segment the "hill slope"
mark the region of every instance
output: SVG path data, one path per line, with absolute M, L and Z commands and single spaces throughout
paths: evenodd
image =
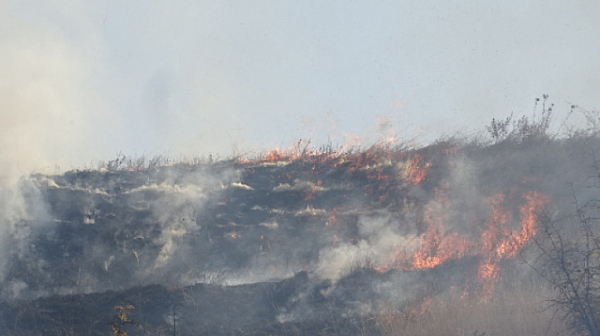
M 518 256 L 536 232 L 540 216 L 556 218 L 572 214 L 572 190 L 583 200 L 598 197 L 589 187 L 588 177 L 598 172 L 594 164 L 600 139 L 592 136 L 567 139 L 535 138 L 503 141 L 488 146 L 449 140 L 416 150 L 379 145 L 358 152 L 271 152 L 260 158 L 152 167 L 67 172 L 60 175 L 31 175 L 19 183 L 19 214 L 4 220 L 7 233 L 3 238 L 1 327 L 19 335 L 56 334 L 73 331 L 80 335 L 105 334 L 113 305 L 125 300 L 135 304 L 137 317 L 151 330 L 169 330 L 174 308 L 182 322 L 181 334 L 247 334 L 268 324 L 273 332 L 295 323 L 297 329 L 337 320 L 377 315 L 385 305 L 401 310 L 427 298 L 459 290 L 483 297 L 494 291 L 499 279 L 522 282 L 535 278 Z

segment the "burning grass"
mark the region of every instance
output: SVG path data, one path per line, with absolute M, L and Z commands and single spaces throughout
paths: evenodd
M 563 216 L 571 210 L 572 199 L 564 196 L 564 184 L 586 186 L 594 163 L 600 138 L 596 134 L 562 139 L 547 136 L 547 118 L 543 118 L 539 127 L 525 122 L 516 123 L 512 132 L 509 121 L 492 124 L 493 144 L 446 140 L 419 149 L 382 143 L 363 149 L 312 149 L 301 143 L 289 150 L 275 149 L 253 157 L 241 156 L 219 161 L 194 159 L 177 162 L 164 157 L 131 159 L 121 156 L 95 171 L 75 171 L 56 176 L 32 176 L 27 192 L 45 203 L 13 226 L 17 229 L 11 237 L 19 250 L 10 255 L 2 295 L 10 300 L 67 293 L 80 294 L 115 290 L 121 293 L 135 286 L 157 285 L 191 291 L 194 300 L 182 301 L 171 295 L 172 304 L 179 304 L 190 335 L 200 331 L 218 334 L 241 334 L 312 335 L 565 335 L 563 325 L 553 320 L 553 312 L 544 310 L 544 300 L 554 293 L 542 285 L 521 282 L 530 275 L 518 267 L 527 256 L 522 253 L 544 231 L 539 219 Z M 170 330 L 161 320 L 167 294 L 150 294 L 135 306 L 157 319 L 156 330 Z M 18 314 L 5 310 L 4 326 L 29 327 Z M 53 311 L 45 319 L 51 324 L 63 317 Z M 588 189 L 581 188 L 587 201 L 598 197 Z M 204 287 L 197 283 L 213 284 L 211 273 L 221 286 Z M 49 306 L 65 307 L 59 297 Z M 71 297 L 74 309 L 79 309 L 79 298 Z M 30 318 L 39 318 L 37 311 L 28 311 Z

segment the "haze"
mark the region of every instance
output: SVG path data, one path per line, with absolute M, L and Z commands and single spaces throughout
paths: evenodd
M 112 158 L 119 152 L 129 155 L 229 155 L 290 146 L 300 139 L 311 140 L 314 146 L 326 143 L 341 144 L 356 136 L 369 143 L 388 133 L 425 143 L 442 135 L 480 130 L 494 117 L 532 113 L 535 98 L 548 93 L 560 118 L 565 118 L 572 103 L 591 110 L 598 106 L 600 83 L 600 3 L 591 1 L 507 1 L 497 2 L 465 1 L 240 1 L 22 1 L 0 0 L 0 169 L 5 172 L 81 167 Z

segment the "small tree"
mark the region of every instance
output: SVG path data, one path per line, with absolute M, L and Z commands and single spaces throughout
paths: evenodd
M 574 192 L 573 197 L 576 208 L 574 215 L 559 221 L 544 220 L 541 224 L 541 229 L 533 239 L 536 247 L 536 262 L 532 265 L 536 271 L 540 275 L 551 284 L 555 291 L 554 299 L 548 300 L 575 334 L 596 336 L 600 334 L 600 218 L 599 214 L 600 200 L 590 200 L 581 205 Z
M 130 311 L 136 308 L 133 305 L 121 303 L 121 304 L 114 307 L 116 311 L 113 321 L 110 325 L 113 335 L 120 336 L 125 336 L 129 334 L 125 331 L 126 325 L 132 325 L 142 330 L 141 324 L 132 319 L 129 318 L 129 314 L 132 312 Z

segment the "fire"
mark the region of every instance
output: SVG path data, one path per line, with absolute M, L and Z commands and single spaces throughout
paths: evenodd
M 431 166 L 431 162 L 422 163 L 423 160 L 420 154 L 416 154 L 409 160 L 406 173 L 406 180 L 410 182 L 415 185 L 417 185 L 427 176 L 428 170 Z
M 329 217 L 325 224 L 325 226 L 329 226 L 335 224 L 337 222 L 337 218 L 336 215 L 339 209 L 335 208 L 334 207 L 333 212 Z
M 490 282 L 494 281 L 497 277 L 500 271 L 500 267 L 496 264 L 488 261 L 480 264 L 478 268 L 478 275 L 480 279 L 484 284 L 485 285 L 489 285 Z
M 440 236 L 439 231 L 434 228 L 430 228 L 427 232 L 423 233 L 420 238 L 420 242 L 423 246 L 413 255 L 412 266 L 413 269 L 426 269 L 433 268 L 449 260 L 462 258 L 466 255 L 472 244 L 464 238 L 453 232 L 448 233 L 444 236 Z
M 445 219 L 444 214 L 449 211 L 450 203 L 445 197 L 443 190 L 436 191 L 437 202 L 429 203 L 423 215 L 423 223 L 426 227 L 425 231 L 419 235 L 415 244 L 414 253 L 397 252 L 392 263 L 385 265 L 377 265 L 374 269 L 379 272 L 385 272 L 391 269 L 412 270 L 434 268 L 450 260 L 457 260 L 467 256 L 477 256 L 481 259 L 477 273 L 479 281 L 483 286 L 484 292 L 490 292 L 501 270 L 500 261 L 515 258 L 522 249 L 537 231 L 537 215 L 550 200 L 547 196 L 538 192 L 531 192 L 523 195 L 524 204 L 519 207 L 520 221 L 521 226 L 520 230 L 513 230 L 508 225 L 514 222 L 511 212 L 507 210 L 506 204 L 509 200 L 505 194 L 498 194 L 486 200 L 489 205 L 489 211 L 488 218 L 478 233 L 466 234 L 461 234 L 445 228 Z
M 315 196 L 317 192 L 322 186 L 322 180 L 319 180 L 309 188 L 306 191 L 306 195 L 304 199 L 304 201 L 307 201 L 315 199 Z
M 316 211 L 312 204 L 318 205 L 320 201 L 317 196 L 323 191 L 334 187 L 321 175 L 327 171 L 337 173 L 342 166 L 347 176 L 362 178 L 365 196 L 371 197 L 372 204 L 410 207 L 416 211 L 418 216 L 418 234 L 405 246 L 393 246 L 389 259 L 373 267 L 377 272 L 385 272 L 391 269 L 407 270 L 432 269 L 450 261 L 468 257 L 476 257 L 479 262 L 476 281 L 488 291 L 500 275 L 502 261 L 515 258 L 536 232 L 537 216 L 549 200 L 547 196 L 535 191 L 527 192 L 520 197 L 513 191 L 509 194 L 500 193 L 480 200 L 483 204 L 465 216 L 456 215 L 456 205 L 450 197 L 451 191 L 449 182 L 442 180 L 437 182 L 438 186 L 433 188 L 434 199 L 422 207 L 395 200 L 404 198 L 407 189 L 420 184 L 429 177 L 432 183 L 435 177 L 430 171 L 433 165 L 418 153 L 392 150 L 389 143 L 383 142 L 365 151 L 357 152 L 347 152 L 331 150 L 322 151 L 300 147 L 300 143 L 294 148 L 287 150 L 276 148 L 253 161 L 260 164 L 275 163 L 283 165 L 296 160 L 305 168 L 301 176 L 286 175 L 283 180 L 290 181 L 305 181 L 306 187 L 299 189 L 308 208 L 299 212 L 323 216 L 324 227 L 332 234 L 331 241 L 335 245 L 350 238 L 333 232 L 345 221 L 338 209 Z M 449 145 L 444 152 L 447 165 L 451 166 L 458 149 Z M 468 226 L 456 220 L 469 220 Z M 471 211 L 460 204 L 461 211 Z M 487 213 L 481 213 L 480 209 L 487 209 Z M 238 235 L 232 234 L 234 240 Z
M 284 153 L 281 149 L 277 148 L 268 151 L 263 157 L 258 160 L 260 162 L 274 162 L 279 161 L 285 159 L 290 159 L 291 154 L 287 153 Z
M 525 245 L 533 236 L 537 231 L 537 215 L 549 201 L 548 196 L 535 191 L 524 195 L 526 203 L 520 207 L 521 231 L 517 233 L 506 227 L 506 223 L 511 219 L 510 213 L 500 204 L 504 199 L 505 195 L 498 195 L 492 202 L 492 214 L 485 225 L 485 229 L 482 233 L 482 249 L 483 258 L 478 270 L 479 277 L 484 284 L 489 286 L 492 281 L 496 279 L 500 269 L 499 262 L 504 259 L 510 259 L 515 258 Z
M 427 229 L 419 238 L 418 247 L 417 251 L 412 258 L 412 269 L 424 269 L 433 268 L 449 260 L 463 258 L 472 246 L 468 236 L 462 236 L 455 232 L 449 231 L 445 228 L 445 215 L 448 211 L 451 205 L 442 188 L 435 188 L 435 197 L 436 201 L 428 204 L 423 216 L 423 223 L 427 225 Z
M 521 233 L 519 237 L 521 244 L 524 244 L 531 239 L 531 238 L 537 231 L 537 215 L 544 207 L 550 201 L 549 197 L 545 195 L 538 192 L 533 192 L 525 196 L 527 203 L 520 209 L 522 220 L 523 228 Z

